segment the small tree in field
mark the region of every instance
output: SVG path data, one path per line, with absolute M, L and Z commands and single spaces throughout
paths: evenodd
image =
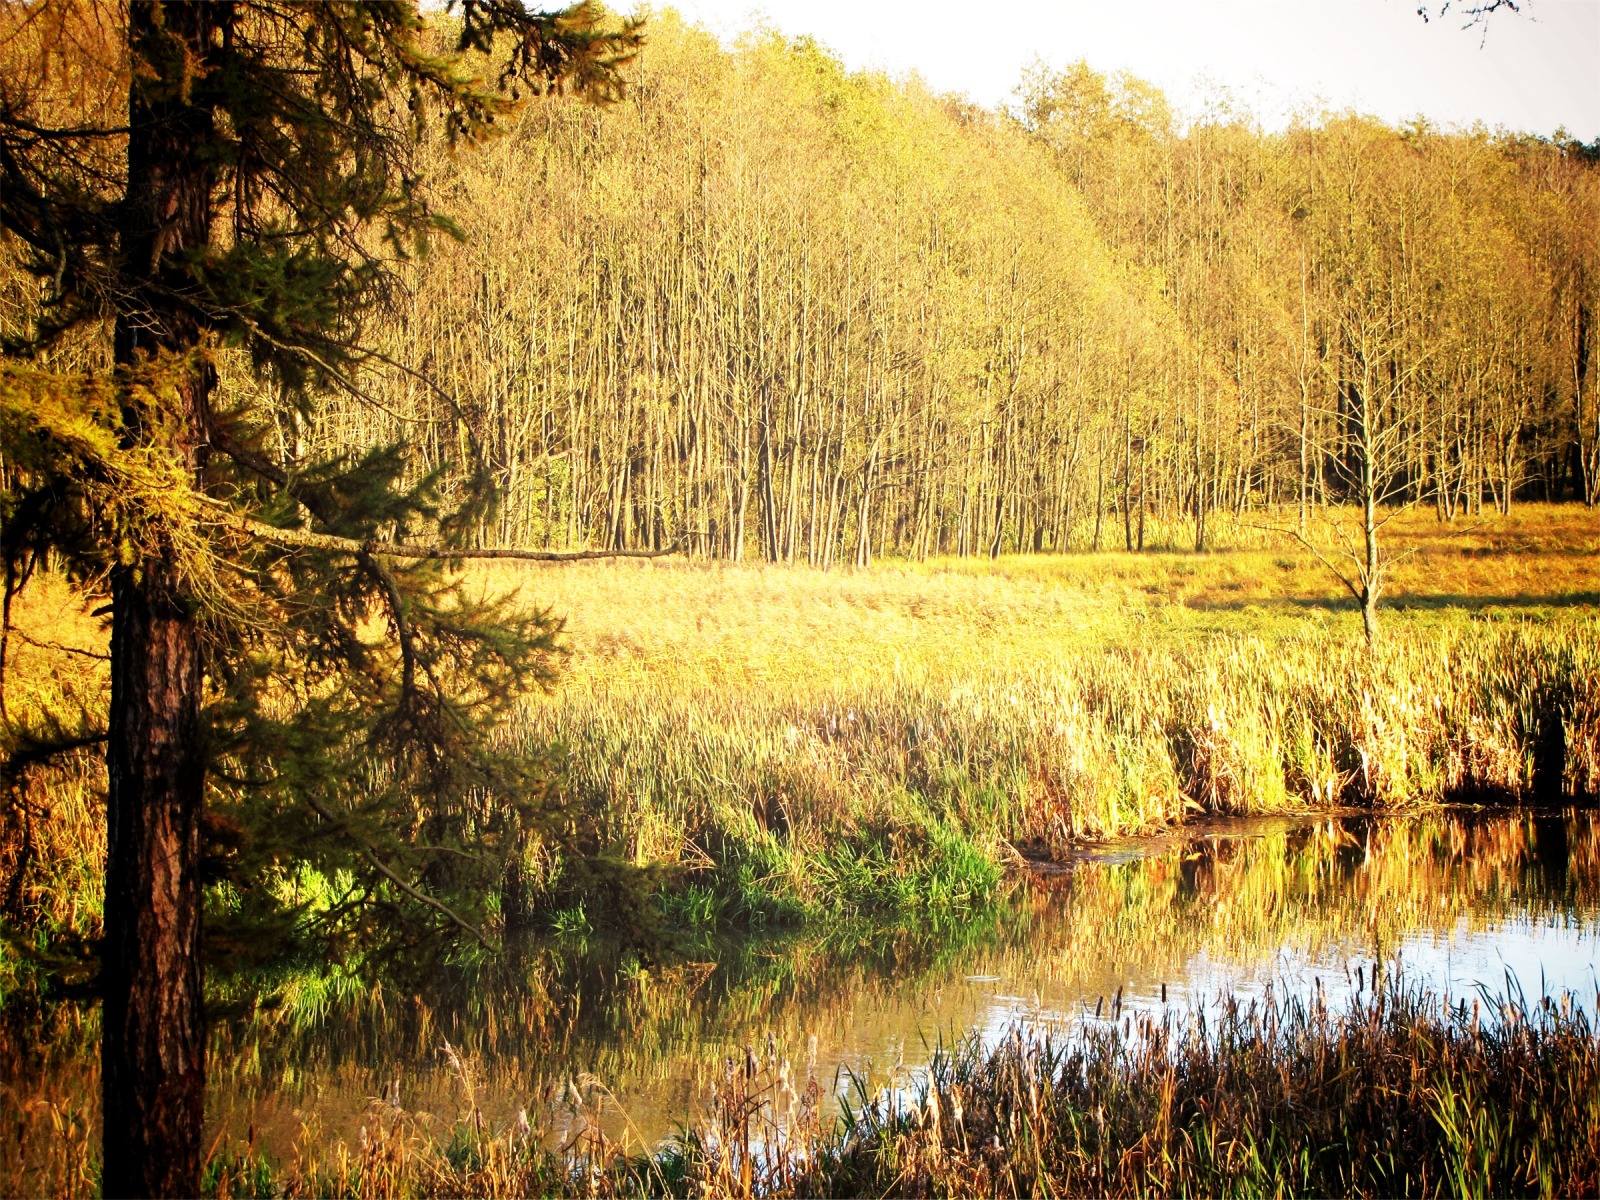
M 1295 534 L 1338 578 L 1359 604 L 1366 641 L 1373 646 L 1379 637 L 1378 604 L 1386 584 L 1390 560 L 1380 545 L 1380 531 L 1414 499 L 1414 480 L 1407 470 L 1426 434 L 1423 422 L 1405 417 L 1404 391 L 1415 375 L 1416 363 L 1403 365 L 1391 338 L 1394 332 L 1365 314 L 1345 313 L 1339 331 L 1342 350 L 1332 376 L 1337 405 L 1321 414 L 1332 432 L 1317 449 L 1345 504 L 1355 510 L 1355 531 L 1339 511 L 1324 513 L 1324 522 L 1340 548 L 1331 556 L 1304 534 Z
M 1318 263 L 1316 272 L 1302 271 L 1298 425 L 1302 478 L 1298 529 L 1284 530 L 1307 547 L 1339 580 L 1360 606 L 1365 638 L 1373 646 L 1379 637 L 1378 606 L 1390 562 L 1379 541 L 1384 527 L 1421 495 L 1418 471 L 1434 417 L 1431 405 L 1417 402 L 1430 352 L 1427 333 L 1417 320 L 1418 298 L 1429 294 L 1429 279 L 1404 240 L 1419 219 L 1418 204 L 1396 165 L 1392 141 L 1368 123 L 1354 117 L 1314 134 L 1301 207 L 1302 261 Z M 1322 522 L 1336 548 L 1326 549 L 1307 530 L 1310 468 L 1314 462 L 1323 483 Z M 1321 295 L 1315 308 L 1325 315 L 1314 330 L 1308 293 L 1314 289 Z
M 100 980 L 103 1003 L 104 1191 L 109 1195 L 196 1195 L 205 1084 L 200 920 L 207 878 L 230 884 L 232 917 L 207 921 L 211 948 L 260 944 L 263 932 L 305 929 L 309 916 L 280 884 L 308 867 L 341 884 L 320 902 L 321 935 L 346 940 L 380 935 L 401 912 L 415 928 L 479 932 L 484 904 L 542 793 L 537 769 L 492 749 L 487 738 L 519 694 L 549 679 L 559 621 L 468 593 L 445 568 L 466 553 L 493 500 L 480 471 L 447 507 L 433 478 L 414 478 L 401 447 L 326 462 L 301 459 L 280 423 L 315 421 L 318 396 L 336 388 L 363 396 L 361 320 L 397 287 L 396 266 L 454 227 L 429 205 L 412 153 L 430 127 L 457 144 L 486 137 L 523 91 L 563 87 L 596 99 L 611 96 L 640 35 L 585 2 L 560 13 L 528 12 L 518 0 L 458 0 L 433 28 L 412 0 L 34 1 L 0 12 L 0 218 L 6 256 L 37 283 L 32 322 L 9 330 L 0 369 L 1 543 L 8 595 L 47 557 L 111 612 L 110 690 L 104 728 L 3 731 L 36 762 L 55 749 L 104 740 L 108 773 L 108 851 Z M 222 355 L 247 362 L 243 386 L 218 390 Z

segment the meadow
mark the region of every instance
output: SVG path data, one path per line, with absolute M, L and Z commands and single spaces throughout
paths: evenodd
M 571 660 L 555 694 L 529 700 L 514 739 L 567 750 L 567 789 L 611 853 L 635 864 L 671 864 L 686 873 L 672 900 L 702 924 L 761 925 L 823 913 L 944 911 L 975 905 L 1007 864 L 1065 856 L 1075 845 L 1164 828 L 1198 814 L 1586 797 L 1600 791 L 1600 516 L 1585 510 L 1526 505 L 1510 515 L 1453 527 L 1410 512 L 1390 526 L 1392 568 L 1381 642 L 1369 653 L 1354 606 L 1317 557 L 1282 534 L 1247 524 L 1218 532 L 1228 549 L 1201 555 L 1173 550 L 895 562 L 835 571 L 658 560 L 489 570 L 486 587 L 513 588 L 567 616 Z
M 1392 566 L 1379 645 L 1368 651 L 1353 602 L 1311 551 L 1258 524 L 1215 525 L 1213 553 L 1174 550 L 880 562 L 866 568 L 741 565 L 680 558 L 480 567 L 472 581 L 564 614 L 569 652 L 553 693 L 529 697 L 502 736 L 512 747 L 555 756 L 568 838 L 530 853 L 535 924 L 579 937 L 601 926 L 652 939 L 660 930 L 769 929 L 819 918 L 924 923 L 980 909 L 1004 872 L 1027 860 L 1060 858 L 1080 844 L 1163 829 L 1196 815 L 1592 798 L 1600 788 L 1600 514 L 1571 506 L 1532 506 L 1450 526 L 1421 511 L 1402 514 L 1388 529 Z M 103 770 L 90 747 L 35 780 L 7 812 L 0 854 L 13 924 L 88 940 L 98 932 Z M 14 600 L 6 660 L 8 720 L 47 736 L 57 719 L 104 705 L 105 628 L 58 578 L 42 575 Z M 585 872 L 580 856 L 611 865 Z

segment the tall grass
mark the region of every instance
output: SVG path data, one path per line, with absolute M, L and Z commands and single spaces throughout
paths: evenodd
M 1199 644 L 1041 652 L 1029 661 L 997 664 L 898 661 L 857 679 L 715 690 L 654 672 L 567 690 L 553 701 L 530 703 L 516 735 L 530 745 L 561 743 L 570 749 L 571 785 L 612 843 L 638 863 L 667 861 L 707 873 L 731 918 L 791 908 L 803 911 L 970 906 L 994 878 L 985 868 L 1023 852 L 1060 857 L 1078 843 L 1152 830 L 1200 813 L 1267 813 L 1344 805 L 1388 809 L 1448 800 L 1556 800 L 1600 793 L 1600 621 L 1581 615 L 1540 621 L 1393 629 L 1376 658 L 1346 639 L 1316 631 L 1218 637 Z
M 87 613 L 59 578 L 41 571 L 11 608 L 17 626 L 6 633 L 4 706 L 0 708 L 0 1009 L 51 945 L 71 955 L 88 947 L 100 935 L 106 833 L 104 807 L 105 769 L 99 746 L 91 744 L 54 756 L 42 767 L 37 764 L 41 748 L 104 727 L 108 673 L 103 622 Z M 87 971 L 83 963 L 61 962 L 58 953 L 51 966 L 81 980 Z
M 912 1098 L 877 1098 L 852 1109 L 841 1131 L 810 1154 L 816 1166 L 788 1192 L 795 1195 L 1216 1195 L 1428 1196 L 1593 1195 L 1600 1186 L 1600 1043 L 1589 1014 L 1568 995 L 1525 1003 L 1517 991 L 1485 1013 L 1479 998 L 1442 998 L 1390 978 L 1338 1013 L 1319 998 L 1224 1004 L 1213 1022 L 1194 1015 L 1183 1021 L 1112 1013 L 1109 1025 L 1065 1037 L 1030 1039 L 1017 1032 L 989 1051 L 970 1039 L 936 1061 L 922 1088 Z
M 1374 655 L 1360 643 L 1359 618 L 1315 557 L 1260 529 L 1236 529 L 1237 549 L 1215 555 L 1113 553 L 887 564 L 857 572 L 679 563 L 626 563 L 485 573 L 486 587 L 514 588 L 569 615 L 572 669 L 554 698 L 531 698 L 510 739 L 533 748 L 559 743 L 569 749 L 571 798 L 606 847 L 635 863 L 673 863 L 689 872 L 698 918 L 753 925 L 821 913 L 960 909 L 976 903 L 1016 852 L 1057 857 L 1078 843 L 1159 829 L 1200 813 L 1265 813 L 1343 806 L 1391 809 L 1446 799 L 1535 801 L 1592 796 L 1600 789 L 1599 517 L 1548 507 L 1457 530 L 1409 514 L 1390 527 L 1397 551 L 1384 638 Z
M 654 901 L 668 923 L 686 929 L 771 927 L 823 916 L 926 923 L 981 909 L 1017 855 L 1060 857 L 1078 843 L 1164 828 L 1196 814 L 1288 812 L 1333 806 L 1395 808 L 1447 799 L 1539 800 L 1593 796 L 1600 788 L 1599 517 L 1581 510 L 1531 506 L 1480 525 L 1452 529 L 1412 513 L 1390 527 L 1398 551 L 1383 642 L 1374 656 L 1359 642 L 1359 620 L 1315 558 L 1263 529 L 1240 525 L 1222 554 L 1115 553 L 883 564 L 859 572 L 675 562 L 488 569 L 482 581 L 567 614 L 573 659 L 556 695 L 530 698 L 504 738 L 525 748 L 566 747 L 568 813 L 584 847 L 633 864 L 669 867 Z M 28 779 L 4 810 L 0 847 L 9 928 L 65 930 L 87 941 L 98 932 L 103 771 L 92 748 Z M 11 733 L 104 713 L 104 625 L 73 603 L 61 582 L 42 575 L 16 603 L 6 692 Z M 605 872 L 584 886 L 547 847 L 528 866 L 548 883 L 546 920 L 572 932 L 607 925 Z M 0 993 L 21 968 L 15 944 L 0 964 Z

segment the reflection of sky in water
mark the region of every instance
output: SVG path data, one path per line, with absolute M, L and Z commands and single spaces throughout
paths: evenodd
M 1170 1017 L 1183 1024 L 1199 1009 L 1212 1021 L 1229 995 L 1244 1005 L 1295 999 L 1309 1004 L 1319 996 L 1334 1011 L 1345 1009 L 1359 996 L 1371 996 L 1375 964 L 1382 963 L 1380 977 L 1398 970 L 1408 985 L 1457 1002 L 1480 1002 L 1485 1023 L 1496 1021 L 1499 1001 L 1520 991 L 1530 1005 L 1541 996 L 1572 996 L 1572 1003 L 1594 1019 L 1600 1006 L 1600 913 L 1587 912 L 1581 918 L 1512 916 L 1475 929 L 1462 917 L 1453 929 L 1426 930 L 1405 935 L 1397 949 L 1380 957 L 1355 943 L 1320 947 L 1316 953 L 1288 944 L 1273 954 L 1242 961 L 1204 950 L 1193 956 L 1175 979 L 1126 979 L 1119 996 L 1048 997 L 1037 991 L 1017 995 L 1018 981 L 995 975 L 968 975 L 951 982 L 974 990 L 975 1018 L 966 1029 L 919 1030 L 888 1038 L 877 1053 L 843 1052 L 832 1062 L 833 1094 L 852 1103 L 913 1103 L 925 1080 L 931 1058 L 960 1035 L 974 1035 L 989 1049 L 1018 1029 L 1068 1036 L 1086 1026 L 1120 1025 L 1129 1041 L 1137 1041 L 1137 1016 Z
M 1570 820 L 1554 816 L 1506 815 L 1422 817 L 1420 822 L 1489 831 L 1483 843 L 1421 840 L 1387 848 L 1418 869 L 1363 884 L 1384 850 L 1371 841 L 1372 822 L 1343 832 L 1330 821 L 1325 832 L 1361 855 L 1346 871 L 1324 862 L 1313 880 L 1293 875 L 1266 903 L 1286 905 L 1290 924 L 1274 949 L 1232 941 L 1219 930 L 1181 956 L 1143 955 L 1139 936 L 1109 945 L 1100 970 L 1053 979 L 1047 946 L 1034 960 L 969 960 L 945 979 L 926 979 L 924 999 L 885 997 L 865 1002 L 850 1029 L 823 1050 L 822 1061 L 841 1095 L 849 1093 L 853 1071 L 882 1084 L 914 1085 L 936 1048 L 972 1034 L 990 1048 L 1018 1027 L 1061 1034 L 1142 1015 L 1186 1022 L 1199 1010 L 1210 1023 L 1230 995 L 1243 1004 L 1318 999 L 1337 1012 L 1373 990 L 1375 965 L 1382 976 L 1398 972 L 1406 986 L 1481 1008 L 1483 1021 L 1496 1021 L 1501 998 L 1519 993 L 1529 1002 L 1566 995 L 1594 1020 L 1600 1012 L 1600 908 L 1593 905 L 1593 854 L 1568 856 L 1568 834 L 1593 827 L 1584 814 L 1553 838 L 1549 830 Z M 1224 857 L 1253 840 L 1251 821 L 1211 831 L 1212 876 L 1180 901 L 1226 912 L 1230 899 L 1226 884 L 1243 860 Z M 1357 912 L 1379 897 L 1397 906 L 1397 922 L 1412 927 L 1385 943 L 1375 943 L 1371 932 L 1317 933 L 1316 911 L 1325 906 Z M 1179 839 L 1118 848 L 1093 856 L 1103 867 L 1120 868 L 1165 857 L 1174 864 L 1194 861 L 1194 842 Z M 1516 848 L 1488 870 L 1472 870 L 1476 850 Z M 1160 931 L 1151 928 L 1148 945 L 1159 945 Z
M 1571 992 L 1574 1005 L 1596 1018 L 1600 994 L 1600 914 L 1589 912 L 1580 918 L 1511 916 L 1474 930 L 1464 917 L 1451 929 L 1423 930 L 1406 935 L 1397 949 L 1379 955 L 1355 943 L 1320 947 L 1316 954 L 1292 945 L 1281 946 L 1275 954 L 1243 961 L 1202 949 L 1187 962 L 1178 977 L 1161 980 L 1129 978 L 1123 986 L 1118 1007 L 1116 996 L 1051 997 L 1014 994 L 1016 983 L 997 976 L 969 976 L 962 982 L 986 992 L 971 1030 L 991 1048 L 1016 1027 L 1066 1033 L 1085 1024 L 1107 1025 L 1117 1016 L 1170 1014 L 1182 1021 L 1198 1008 L 1212 1015 L 1229 995 L 1242 1002 L 1295 999 L 1309 1003 L 1319 995 L 1335 1011 L 1349 1007 L 1356 995 L 1370 995 L 1378 962 L 1384 975 L 1398 971 L 1407 984 L 1455 1001 L 1490 1000 L 1484 1020 L 1491 1020 L 1499 1000 L 1520 990 L 1530 1003 L 1545 994 L 1558 998 Z
M 546 1085 L 591 1070 L 618 1100 L 604 1120 L 611 1133 L 651 1142 L 696 1120 L 729 1056 L 742 1065 L 747 1044 L 762 1052 L 769 1032 L 802 1086 L 813 1037 L 817 1087 L 852 1102 L 913 1092 L 937 1049 L 970 1034 L 991 1046 L 1018 1025 L 1064 1033 L 1097 1021 L 1170 1013 L 1181 1023 L 1230 994 L 1244 1001 L 1322 996 L 1336 1010 L 1371 989 L 1375 961 L 1417 987 L 1467 1002 L 1504 993 L 1509 969 L 1530 1001 L 1567 990 L 1593 1017 L 1600 960 L 1600 821 L 1591 814 L 1433 812 L 1412 817 L 1278 818 L 1214 821 L 1160 838 L 1087 852 L 1070 871 L 1047 876 L 1017 899 L 1016 919 L 1000 920 L 932 962 L 913 954 L 903 963 L 890 943 L 856 966 L 850 953 L 812 959 L 816 969 L 728 990 L 737 1005 L 721 1007 L 715 985 L 726 964 L 695 974 L 693 988 L 661 1007 L 662 1025 L 649 1008 L 562 1045 L 542 1047 L 503 1029 L 498 1049 L 480 1044 L 473 1054 L 487 1074 L 478 1099 L 502 1125 Z M 311 1065 L 293 1090 L 243 1088 L 218 1104 L 241 1129 L 274 1121 L 277 1141 L 295 1137 L 304 1104 L 343 1136 L 351 1137 L 369 1096 L 383 1092 L 395 1072 L 394 1057 L 380 1037 L 344 1075 Z M 459 1083 L 429 1060 L 406 1068 L 406 1106 L 447 1125 L 462 1114 Z M 583 993 L 584 1009 L 605 1000 Z

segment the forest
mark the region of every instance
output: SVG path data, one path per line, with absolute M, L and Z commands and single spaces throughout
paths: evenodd
M 849 73 L 823 46 L 756 32 L 731 49 L 666 15 L 655 18 L 628 97 L 602 109 L 541 100 L 482 155 L 429 154 L 428 181 L 461 214 L 470 240 L 437 246 L 380 334 L 385 352 L 438 384 L 391 371 L 381 412 L 353 400 L 322 439 L 412 438 L 438 463 L 473 445 L 503 489 L 496 537 L 505 544 L 686 549 L 712 557 L 812 564 L 1161 544 L 1205 546 L 1210 515 L 1284 507 L 1300 514 L 1351 498 L 1359 488 L 1359 429 L 1368 424 L 1380 499 L 1432 507 L 1442 521 L 1531 500 L 1600 500 L 1600 425 L 1594 323 L 1600 288 L 1600 149 L 1563 138 L 1390 125 L 1352 113 L 1308 113 L 1285 131 L 1267 131 L 1224 95 L 1185 118 L 1141 80 L 1037 65 L 1003 113 L 928 92 L 918 81 Z
M 675 14 L 531 9 L 520 0 L 23 0 L 0 4 L 0 1080 L 0 1194 L 167 1195 L 1591 1194 L 1600 1180 L 1600 823 L 1600 335 L 1600 142 L 1307 108 L 1280 127 L 1217 87 L 1185 109 L 1146 81 L 1061 56 L 1033 63 L 998 107 L 847 65 L 823 43 L 762 26 L 726 42 Z M 1466 7 L 1480 27 L 1509 0 Z

